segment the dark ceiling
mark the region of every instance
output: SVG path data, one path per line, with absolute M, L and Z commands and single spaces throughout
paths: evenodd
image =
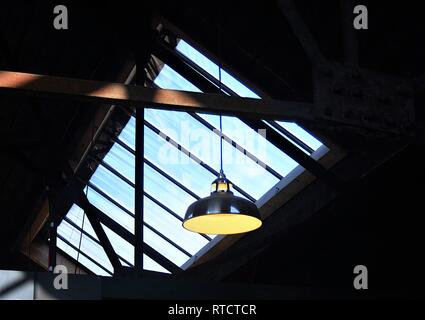
M 166 18 L 203 47 L 222 59 L 223 63 L 273 97 L 292 100 L 312 101 L 312 80 L 310 63 L 277 3 L 245 1 L 211 2 L 207 5 L 202 2 L 160 2 L 144 7 L 113 1 L 62 2 L 69 8 L 69 30 L 57 31 L 52 28 L 54 2 L 27 1 L 20 5 L 3 2 L 0 6 L 0 69 L 90 79 L 112 81 L 116 79 L 126 59 L 132 54 L 139 65 L 145 65 L 152 45 L 149 24 L 154 12 Z M 370 263 L 381 289 L 389 287 L 386 276 L 390 277 L 393 270 L 409 275 L 399 288 L 416 288 L 415 277 L 423 267 L 418 258 L 424 238 L 422 231 L 420 184 L 424 175 L 423 160 L 424 152 L 422 146 L 411 146 L 380 167 L 358 185 L 356 190 L 323 209 L 312 219 L 281 236 L 263 253 L 230 276 L 229 280 L 320 286 L 351 285 L 342 275 L 357 261 Z M 74 102 L 1 95 L 0 129 L 3 142 L 0 163 L 0 267 L 20 267 L 15 254 L 20 238 L 43 200 L 45 179 L 56 179 L 66 167 L 70 156 L 78 144 L 95 111 L 93 107 Z M 423 36 L 425 22 L 419 7 L 404 3 L 395 5 L 373 1 L 362 1 L 369 8 L 369 30 L 359 31 L 360 66 L 391 74 L 409 77 L 421 76 L 425 71 Z M 296 3 L 302 17 L 309 27 L 326 59 L 342 62 L 344 55 L 341 26 L 341 1 L 313 1 L 301 0 Z M 340 138 L 336 141 L 350 154 L 350 147 L 368 143 L 366 139 Z

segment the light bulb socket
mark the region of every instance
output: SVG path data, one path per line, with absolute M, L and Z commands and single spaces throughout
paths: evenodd
M 232 185 L 227 179 L 222 170 L 221 169 L 218 178 L 213 181 L 211 185 L 211 194 L 216 193 L 228 193 L 233 194 L 232 190 L 231 192 Z

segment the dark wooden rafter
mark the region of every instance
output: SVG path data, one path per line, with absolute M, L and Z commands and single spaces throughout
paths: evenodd
M 261 100 L 249 98 L 232 97 L 215 94 L 209 94 L 163 89 L 158 89 L 115 83 L 50 76 L 16 72 L 0 71 L 0 91 L 11 93 L 15 92 L 39 95 L 50 97 L 63 97 L 94 102 L 103 102 L 120 105 L 137 106 L 170 110 L 197 112 L 219 113 L 233 115 L 242 115 L 251 117 L 267 119 L 299 121 L 310 121 L 314 120 L 313 105 L 309 103 L 265 99 Z

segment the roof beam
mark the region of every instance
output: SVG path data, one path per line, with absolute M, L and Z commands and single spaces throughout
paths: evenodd
M 84 207 L 84 210 L 90 223 L 98 238 L 100 243 L 104 250 L 114 269 L 114 274 L 118 274 L 122 271 L 122 266 L 117 254 L 114 249 L 111 243 L 102 226 L 98 217 L 91 207 L 85 197 L 84 197 L 83 201 L 87 203 Z
M 259 99 L 232 97 L 221 95 L 190 92 L 174 90 L 160 89 L 90 80 L 77 79 L 7 71 L 0 71 L 0 91 L 12 93 L 16 92 L 51 97 L 64 97 L 98 103 L 105 102 L 113 104 L 173 110 L 195 112 L 209 112 L 260 118 L 264 119 L 310 121 L 314 119 L 313 104 L 308 103 L 284 101 L 268 99 Z

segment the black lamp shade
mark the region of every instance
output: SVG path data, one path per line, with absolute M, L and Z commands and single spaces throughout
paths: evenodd
M 195 202 L 188 207 L 183 224 L 183 227 L 191 231 L 206 234 L 234 234 L 247 232 L 259 228 L 262 224 L 257 206 L 253 202 L 237 196 L 234 196 L 232 192 L 227 191 L 225 192 L 212 192 L 210 196 L 201 199 Z

